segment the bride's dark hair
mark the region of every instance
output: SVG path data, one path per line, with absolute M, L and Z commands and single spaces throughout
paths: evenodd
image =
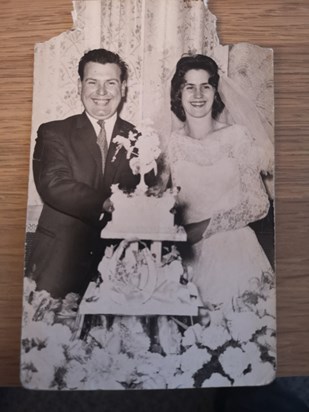
M 181 100 L 183 87 L 185 83 L 185 75 L 188 71 L 193 69 L 198 70 L 204 70 L 209 73 L 209 84 L 214 87 L 216 91 L 212 111 L 212 116 L 215 120 L 223 110 L 225 106 L 218 91 L 218 86 L 220 77 L 218 73 L 218 66 L 214 60 L 207 56 L 199 54 L 193 55 L 186 55 L 179 60 L 176 66 L 176 71 L 171 82 L 171 109 L 176 116 L 183 122 L 186 120 L 186 117 Z

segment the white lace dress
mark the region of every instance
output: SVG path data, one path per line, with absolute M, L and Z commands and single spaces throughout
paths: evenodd
M 173 184 L 181 188 L 179 195 L 179 205 L 182 212 L 182 223 L 186 224 L 211 219 L 201 241 L 192 246 L 191 256 L 186 263 L 192 267 L 192 280 L 197 286 L 204 303 L 231 305 L 233 299 L 250 289 L 252 282 L 266 272 L 272 273 L 272 268 L 252 229 L 248 227 L 249 223 L 259 220 L 267 214 L 269 207 L 269 201 L 260 174 L 261 170 L 265 170 L 264 155 L 256 146 L 247 129 L 243 126 L 233 125 L 216 131 L 203 140 L 196 140 L 186 135 L 183 128 L 172 133 L 169 148 L 169 157 Z

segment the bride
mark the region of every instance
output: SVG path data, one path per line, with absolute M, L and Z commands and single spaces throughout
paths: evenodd
M 190 250 L 190 256 L 186 256 L 186 262 L 191 268 L 191 279 L 198 288 L 204 305 L 211 307 L 221 306 L 230 307 L 233 303 L 233 299 L 250 289 L 250 285 L 264 273 L 272 273 L 272 268 L 253 231 L 248 224 L 261 219 L 267 215 L 269 207 L 268 196 L 261 178 L 261 174 L 266 154 L 258 145 L 245 127 L 237 124 L 231 125 L 219 122 L 217 118 L 224 108 L 218 89 L 220 78 L 217 64 L 209 57 L 202 55 L 193 55 L 180 58 L 171 85 L 171 107 L 173 112 L 183 123 L 182 127 L 172 133 L 169 144 L 169 155 L 173 185 L 180 187 L 178 203 L 180 221 L 186 228 Z

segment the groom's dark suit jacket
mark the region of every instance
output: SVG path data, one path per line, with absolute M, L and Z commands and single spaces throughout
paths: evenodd
M 93 127 L 87 115 L 83 113 L 60 121 L 49 122 L 40 126 L 33 157 L 33 166 L 34 178 L 37 189 L 44 203 L 36 232 L 27 275 L 33 278 L 37 283 L 37 288 L 49 291 L 53 297 L 63 297 L 70 292 L 83 293 L 89 282 L 103 253 L 100 238 L 100 231 L 104 225 L 100 219 L 103 203 L 111 194 L 111 185 L 119 182 L 121 189 L 133 190 L 138 183 L 139 177 L 132 174 L 126 155 L 126 151 L 122 148 L 112 162 L 117 145 L 112 141 L 118 135 L 128 137 L 129 131 L 133 130 L 134 126 L 118 117 L 114 129 L 107 156 L 105 170 L 102 174 L 102 166 L 101 153 L 96 141 L 97 137 Z

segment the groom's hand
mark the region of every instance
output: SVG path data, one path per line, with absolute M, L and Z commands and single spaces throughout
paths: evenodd
M 114 211 L 114 207 L 113 203 L 110 198 L 109 198 L 105 200 L 103 204 L 103 212 L 112 213 Z
M 202 240 L 204 232 L 205 232 L 208 226 L 210 219 L 208 219 L 203 221 L 185 225 L 185 229 L 187 234 L 187 238 L 189 242 L 189 243 L 194 244 Z

